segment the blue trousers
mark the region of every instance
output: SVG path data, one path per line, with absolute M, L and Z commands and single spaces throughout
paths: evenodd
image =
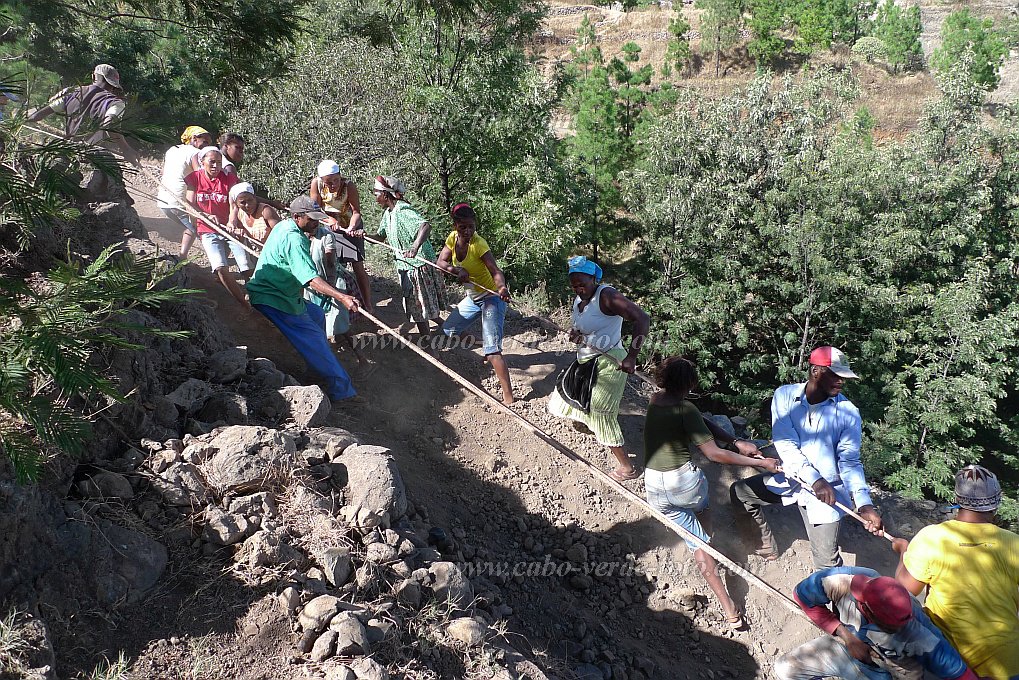
M 333 400 L 347 399 L 356 395 L 348 375 L 337 359 L 327 340 L 325 333 L 325 315 L 321 308 L 314 304 L 305 304 L 305 314 L 293 315 L 264 304 L 255 304 L 254 307 L 265 316 L 278 328 L 305 360 L 309 367 L 326 380 L 326 393 Z

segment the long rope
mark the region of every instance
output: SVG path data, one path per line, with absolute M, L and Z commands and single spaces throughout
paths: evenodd
M 396 339 L 475 395 L 509 416 L 532 434 L 541 439 L 566 457 L 584 466 L 593 475 L 635 505 L 641 508 L 685 540 L 691 541 L 735 573 L 757 586 L 792 612 L 806 618 L 801 609 L 795 602 L 759 577 L 734 562 L 699 537 L 674 522 L 578 453 L 560 442 L 527 419 L 460 375 L 451 370 L 411 342 L 366 310 L 361 309 L 360 313 Z
M 870 523 L 857 512 L 837 500 L 834 503 L 834 505 L 848 515 L 854 518 L 866 527 Z M 790 475 L 799 485 L 817 499 L 817 496 L 811 485 L 805 484 L 807 483 L 796 475 Z M 879 535 L 885 538 L 890 542 L 894 542 L 896 537 L 881 529 Z

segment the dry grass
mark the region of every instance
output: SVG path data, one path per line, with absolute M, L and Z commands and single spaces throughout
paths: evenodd
M 31 649 L 30 643 L 23 635 L 18 624 L 18 620 L 20 613 L 16 610 L 12 610 L 7 616 L 0 620 L 0 670 L 4 673 L 20 674 L 28 670 L 24 663 L 23 658 Z
M 121 651 L 116 660 L 112 661 L 105 659 L 87 676 L 87 680 L 127 680 L 129 669 L 129 665 L 123 653 Z

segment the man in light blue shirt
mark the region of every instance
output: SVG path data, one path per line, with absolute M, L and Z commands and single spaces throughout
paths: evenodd
M 772 436 L 775 447 L 783 463 L 783 473 L 778 475 L 759 475 L 739 481 L 731 487 L 730 494 L 735 508 L 742 506 L 755 521 L 762 534 L 762 546 L 756 553 L 767 559 L 777 559 L 778 550 L 761 506 L 775 503 L 798 504 L 811 545 L 814 567 L 818 570 L 843 565 L 838 546 L 839 521 L 844 513 L 835 507 L 836 502 L 855 509 L 868 521 L 867 528 L 874 533 L 880 533 L 883 524 L 873 505 L 860 458 L 862 420 L 859 411 L 841 392 L 845 379 L 858 377 L 850 368 L 844 354 L 836 348 L 826 346 L 815 349 L 810 356 L 808 382 L 778 387 L 772 401 Z

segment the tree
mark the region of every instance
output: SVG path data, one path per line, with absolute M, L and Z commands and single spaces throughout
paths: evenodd
M 629 42 L 623 45 L 623 59 L 615 58 L 610 62 L 608 69 L 610 74 L 617 85 L 616 95 L 621 105 L 620 112 L 622 134 L 625 139 L 629 139 L 634 127 L 636 119 L 646 100 L 646 94 L 642 88 L 647 86 L 651 82 L 652 68 L 649 64 L 635 69 L 631 68 L 640 60 L 641 47 L 633 42 Z
M 748 45 L 748 50 L 760 69 L 772 65 L 785 49 L 785 40 L 776 33 L 782 29 L 786 22 L 786 3 L 782 0 L 755 0 L 751 3 L 750 12 L 749 27 L 752 33 L 752 38 Z
M 1013 109 L 1002 125 L 984 128 L 979 117 L 983 91 L 958 67 L 942 82 L 943 94 L 926 108 L 915 133 L 904 141 L 869 144 L 872 117 L 856 105 L 857 87 L 847 75 L 828 72 L 779 83 L 763 76 L 732 95 L 712 100 L 684 90 L 674 108 L 637 127 L 635 168 L 622 176 L 624 206 L 640 220 L 643 230 L 633 291 L 655 320 L 654 357 L 682 354 L 696 359 L 703 380 L 720 400 L 753 415 L 762 432 L 767 430 L 766 403 L 776 385 L 802 378 L 809 349 L 821 344 L 838 344 L 864 369 L 846 390 L 865 416 L 864 458 L 871 476 L 914 497 L 950 499 L 952 474 L 962 465 L 979 461 L 999 470 L 1012 497 L 1019 482 L 1014 472 L 1019 435 L 1019 377 L 1010 358 L 1019 350 L 1019 305 L 1012 294 L 1019 251 L 1013 235 L 1019 220 L 1019 134 Z M 1005 510 L 1015 520 L 1015 502 Z
M 921 28 L 919 7 L 915 5 L 904 9 L 892 0 L 886 0 L 878 8 L 872 31 L 874 36 L 883 43 L 886 60 L 896 71 L 917 61 L 923 56 L 920 41 Z
M 702 36 L 702 50 L 711 52 L 714 56 L 716 78 L 720 76 L 720 60 L 722 51 L 727 50 L 736 44 L 744 24 L 744 15 L 745 5 L 744 0 L 697 0 L 695 6 L 703 11 L 700 28 Z
M 977 83 L 989 89 L 994 89 L 1000 80 L 999 71 L 1004 59 L 1008 52 L 1008 48 L 1001 36 L 994 29 L 993 19 L 981 19 L 970 14 L 968 8 L 949 14 L 942 27 L 942 43 L 934 52 L 931 59 L 931 65 L 940 74 L 946 74 L 955 64 L 959 63 L 964 52 L 972 52 L 973 56 L 969 66 L 971 78 Z
M 582 67 L 585 75 L 589 74 L 592 66 L 603 64 L 603 58 L 601 50 L 597 43 L 597 36 L 591 23 L 589 16 L 586 12 L 577 31 L 576 43 L 569 48 L 573 58 L 572 65 Z
M 692 57 L 692 53 L 689 40 L 690 25 L 680 13 L 670 21 L 669 30 L 670 37 L 665 57 L 665 66 L 685 73 L 689 72 Z
M 91 81 L 91 71 L 95 63 L 106 62 L 117 66 L 126 89 L 151 108 L 151 116 L 178 125 L 183 121 L 214 123 L 221 117 L 221 97 L 236 95 L 243 86 L 253 87 L 285 69 L 291 53 L 289 44 L 301 27 L 300 11 L 308 0 L 133 0 L 127 4 L 112 0 L 91 0 L 77 3 L 54 0 L 47 2 L 4 2 L 14 19 L 13 38 L 26 45 L 29 67 L 55 72 L 64 85 Z M 36 102 L 52 94 L 49 90 L 30 92 Z

